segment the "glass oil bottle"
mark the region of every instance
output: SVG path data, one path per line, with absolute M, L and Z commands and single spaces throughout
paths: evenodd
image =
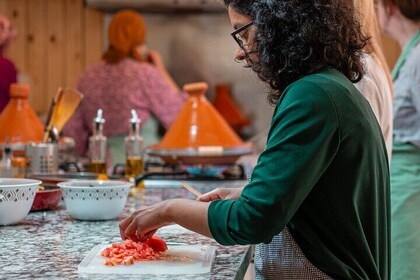
M 144 141 L 142 137 L 140 136 L 139 131 L 140 120 L 135 110 L 133 108 L 131 111 L 130 127 L 129 134 L 125 139 L 126 164 L 125 169 L 125 175 L 128 179 L 133 181 L 136 176 L 143 174 L 144 170 L 143 159 L 143 149 Z M 136 187 L 142 188 L 145 186 L 142 180 Z
M 12 161 L 12 151 L 8 142 L 8 137 L 6 137 L 6 142 L 3 149 L 2 158 L 0 162 L 0 178 L 10 178 L 13 176 Z
M 103 117 L 103 109 L 98 109 L 97 114 L 93 121 L 93 130 L 94 130 L 93 134 L 89 139 L 89 153 L 90 159 L 89 170 L 90 172 L 98 174 L 98 179 L 108 179 L 107 174 L 106 158 L 107 138 L 103 133 L 103 124 L 105 123 L 105 119 Z

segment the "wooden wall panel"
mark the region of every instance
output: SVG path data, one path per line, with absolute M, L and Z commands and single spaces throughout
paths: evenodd
M 66 38 L 66 52 L 65 63 L 66 71 L 65 82 L 65 86 L 71 87 L 75 87 L 84 67 L 84 61 L 82 56 L 83 52 L 82 47 L 82 35 L 83 12 L 83 0 L 66 0 L 65 30 Z
M 99 62 L 101 57 L 103 41 L 103 13 L 92 9 L 85 9 L 84 33 L 85 67 L 88 67 L 94 64 Z
M 17 30 L 18 34 L 17 38 L 13 45 L 7 52 L 8 57 L 14 62 L 18 70 L 25 72 L 26 70 L 25 66 L 26 56 L 26 44 L 25 40 L 26 36 L 26 22 L 25 22 L 27 14 L 26 11 L 26 5 L 25 0 L 7 0 L 5 14 L 10 20 Z
M 46 15 L 47 0 L 31 0 L 27 2 L 27 9 L 29 12 L 27 18 L 27 39 L 26 37 L 27 50 L 26 73 L 30 77 L 32 92 L 30 101 L 34 108 L 35 108 L 39 111 L 44 111 L 47 97 L 48 98 L 47 94 L 46 83 L 47 63 L 46 65 L 47 60 L 45 44 L 47 41 L 47 27 L 45 19 Z
M 75 87 L 80 76 L 87 66 L 99 61 L 102 52 L 103 36 L 103 14 L 98 11 L 84 8 L 84 0 L 0 0 L 0 13 L 11 19 L 12 23 L 18 31 L 18 37 L 6 54 L 15 64 L 19 72 L 28 78 L 24 79 L 31 83 L 32 93 L 30 97 L 30 102 L 33 108 L 41 115 L 46 112 L 52 97 L 59 86 Z
M 48 0 L 46 21 L 47 21 L 47 34 L 48 39 L 47 46 L 47 83 L 45 96 L 48 98 L 44 101 L 44 105 L 41 110 L 45 112 L 50 101 L 56 93 L 57 89 L 58 88 L 64 85 L 65 69 L 66 37 L 64 33 L 64 23 L 65 15 L 64 11 L 65 7 L 64 2 L 60 0 Z
M 8 0 L 0 0 L 0 14 L 5 14 L 6 12 L 7 7 L 6 9 L 7 2 L 6 4 L 6 1 Z

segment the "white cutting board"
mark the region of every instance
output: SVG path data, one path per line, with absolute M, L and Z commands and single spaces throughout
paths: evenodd
M 164 252 L 166 258 L 161 260 L 152 260 L 135 262 L 133 265 L 124 265 L 108 266 L 104 265 L 105 258 L 100 255 L 103 250 L 111 244 L 102 244 L 94 247 L 78 266 L 79 273 L 110 274 L 157 274 L 161 275 L 192 274 L 198 274 L 209 273 L 215 258 L 216 248 L 210 245 L 178 245 L 168 246 L 168 250 Z

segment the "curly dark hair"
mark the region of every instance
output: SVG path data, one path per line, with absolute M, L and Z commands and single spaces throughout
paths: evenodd
M 269 102 L 274 105 L 286 87 L 293 82 L 309 74 L 318 72 L 328 67 L 332 67 L 340 71 L 352 82 L 358 82 L 363 76 L 364 72 L 361 60 L 363 50 L 369 39 L 363 35 L 360 24 L 354 11 L 353 1 L 341 0 L 224 0 L 225 5 L 232 8 L 237 12 L 251 17 L 256 27 L 255 42 L 253 52 L 258 53 L 259 61 L 254 61 L 250 66 L 260 79 L 269 84 L 272 89 L 268 96 Z

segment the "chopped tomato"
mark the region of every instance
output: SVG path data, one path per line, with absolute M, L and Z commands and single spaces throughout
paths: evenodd
M 161 258 L 161 253 L 167 250 L 167 246 L 165 241 L 157 236 L 153 236 L 153 237 L 146 241 L 145 243 L 137 242 L 130 240 L 126 240 L 122 243 L 116 243 L 106 248 L 101 252 L 101 256 L 106 258 L 104 264 L 108 266 L 113 266 L 121 264 L 125 265 L 129 265 L 133 264 L 137 261 L 146 260 L 155 260 Z
M 168 248 L 166 242 L 161 238 L 157 236 L 151 236 L 146 242 L 146 244 L 152 248 L 155 252 L 162 252 L 167 250 Z

